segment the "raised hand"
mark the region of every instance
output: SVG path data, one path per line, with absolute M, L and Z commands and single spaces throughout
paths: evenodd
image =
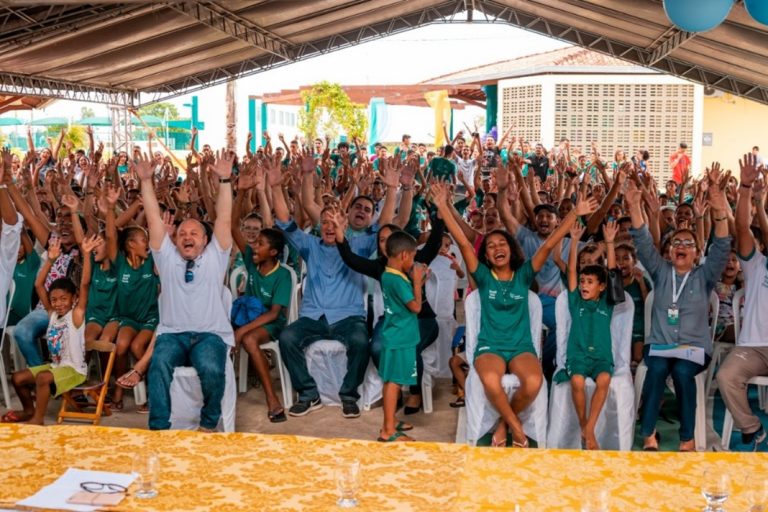
M 64 194 L 61 198 L 61 202 L 64 206 L 68 207 L 71 211 L 76 213 L 79 208 L 79 201 L 75 195 L 69 194 Z
M 500 191 L 508 188 L 509 184 L 509 175 L 508 168 L 504 166 L 500 166 L 495 169 L 496 182 L 498 190 Z
M 579 193 L 577 202 L 575 206 L 575 211 L 577 216 L 582 216 L 591 214 L 595 212 L 598 208 L 598 201 L 593 197 L 588 198 L 585 194 Z
M 142 153 L 144 154 L 139 154 L 137 160 L 135 164 L 135 170 L 137 174 L 141 180 L 149 180 L 153 179 L 154 175 L 154 165 L 152 160 L 148 157 L 146 153 Z
M 697 195 L 693 203 L 693 207 L 694 213 L 697 218 L 703 217 L 706 213 L 709 206 L 703 195 Z
M 744 155 L 742 159 L 739 160 L 741 183 L 746 186 L 751 186 L 760 174 L 760 170 L 757 163 L 757 157 L 750 153 Z
M 169 237 L 172 237 L 175 231 L 174 219 L 174 215 L 170 213 L 167 209 L 163 214 L 162 219 L 165 230 Z
M 387 169 L 386 173 L 382 173 L 382 179 L 385 185 L 390 188 L 396 188 L 400 180 L 400 174 L 398 166 L 389 165 Z M 399 160 L 399 158 L 396 159 Z
M 337 242 L 340 243 L 344 240 L 347 227 L 348 223 L 348 219 L 344 212 L 340 210 L 335 210 L 331 218 L 332 224 L 333 222 Z
M 569 232 L 572 243 L 578 242 L 582 237 L 584 233 L 586 228 L 580 222 L 576 222 L 571 228 Z M 561 251 L 557 251 L 557 255 L 561 253 Z
M 98 235 L 93 235 L 92 237 L 87 237 L 81 242 L 80 247 L 84 254 L 86 255 L 90 254 L 93 250 L 103 243 L 105 241 Z
M 443 183 L 434 181 L 430 185 L 430 199 L 433 204 L 438 208 L 442 205 L 447 205 L 448 195 L 447 186 Z
M 283 179 L 282 170 L 282 163 L 276 154 L 272 159 L 272 161 L 267 160 L 266 163 L 270 164 L 268 170 L 267 177 L 267 181 L 270 187 L 278 186 L 282 184 Z
M 642 197 L 642 192 L 637 186 L 634 180 L 630 180 L 625 193 L 625 199 L 630 207 L 634 206 L 639 205 Z
M 415 285 L 419 286 L 423 283 L 425 278 L 427 274 L 428 267 L 426 265 L 416 262 L 413 266 L 411 270 L 411 276 Z
M 301 171 L 306 174 L 315 171 L 317 166 L 314 160 L 312 152 L 309 148 L 305 147 L 302 151 L 300 159 Z
M 400 182 L 404 187 L 408 187 L 412 186 L 414 182 L 414 178 L 417 172 L 419 164 L 418 163 L 417 157 L 412 157 L 407 159 L 405 164 L 400 175 Z
M 3 147 L 1 152 L 2 158 L 2 164 L 0 167 L 0 182 L 2 182 L 3 173 L 10 173 L 12 170 L 13 155 L 12 154 L 9 147 Z
M 224 148 L 219 152 L 217 152 L 215 165 L 213 167 L 213 172 L 222 179 L 226 179 L 231 177 L 233 165 L 236 157 L 235 153 Z
M 52 261 L 56 260 L 61 254 L 61 244 L 59 236 L 53 232 L 49 239 L 47 253 L 48 251 L 48 260 Z
M 603 225 L 602 229 L 605 242 L 610 243 L 614 241 L 616 236 L 618 232 L 618 226 L 616 221 L 612 220 Z

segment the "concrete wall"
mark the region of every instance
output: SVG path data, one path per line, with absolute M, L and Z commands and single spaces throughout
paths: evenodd
M 768 129 L 766 125 L 768 121 L 768 106 L 728 94 L 717 97 L 705 97 L 704 102 L 703 131 L 704 138 L 711 134 L 712 146 L 702 145 L 702 157 L 703 165 L 708 166 L 714 161 L 719 161 L 725 169 L 731 169 L 735 175 L 739 175 L 738 159 L 756 145 L 761 148 L 761 155 L 768 155 Z

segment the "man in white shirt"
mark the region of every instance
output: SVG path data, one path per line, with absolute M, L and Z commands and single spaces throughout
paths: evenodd
M 150 408 L 149 428 L 155 430 L 169 429 L 171 407 L 169 390 L 175 368 L 190 362 L 197 372 L 200 379 L 203 396 L 203 406 L 200 417 L 200 431 L 213 431 L 219 422 L 225 385 L 225 371 L 228 351 L 234 346 L 234 335 L 229 319 L 223 283 L 227 269 L 232 244 L 231 229 L 232 194 L 231 177 L 234 153 L 222 151 L 212 168 L 220 183 L 216 205 L 216 219 L 210 240 L 205 226 L 197 220 L 187 219 L 177 227 L 175 245 L 167 233 L 153 186 L 154 164 L 144 156 L 136 166 L 141 181 L 142 196 L 149 229 L 150 246 L 161 282 L 159 301 L 160 319 L 148 377 L 148 384 Z
M 733 417 L 735 427 L 741 430 L 742 446 L 738 448 L 743 451 L 768 451 L 768 436 L 760 420 L 751 410 L 747 396 L 748 380 L 755 376 L 768 376 L 768 317 L 765 313 L 765 305 L 768 301 L 768 258 L 758 250 L 750 228 L 752 203 L 752 185 L 760 172 L 757 157 L 753 154 L 746 154 L 740 162 L 741 170 L 741 182 L 736 212 L 737 253 L 741 263 L 745 284 L 744 311 L 742 325 L 737 344 L 720 367 L 716 376 L 723 399 Z

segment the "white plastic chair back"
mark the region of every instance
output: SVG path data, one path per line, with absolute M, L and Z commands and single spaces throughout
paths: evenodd
M 11 409 L 10 393 L 3 354 L 4 342 L 6 337 L 10 337 L 7 330 L 9 318 L 11 310 L 11 306 L 15 292 L 15 282 L 11 279 L 9 283 L 9 287 L 7 295 L 7 302 L 1 303 L 5 306 L 4 314 L 0 317 L 2 320 L 2 337 L 0 337 L 0 380 L 2 387 L 3 396 L 7 409 Z
M 230 275 L 229 282 L 229 287 L 232 297 L 236 298 L 244 293 L 247 285 L 248 275 L 246 268 L 243 266 L 238 266 L 233 269 Z
M 612 351 L 614 362 L 614 374 L 611 381 L 609 394 L 596 426 L 596 436 L 602 449 L 631 450 L 634 433 L 634 390 L 630 368 L 631 352 L 632 321 L 634 316 L 634 304 L 630 296 L 625 291 L 625 301 L 614 308 L 611 324 Z M 553 385 L 549 414 L 548 447 L 575 449 L 580 447 L 580 429 L 572 398 L 570 384 L 567 382 Z M 567 361 L 567 342 L 571 324 L 567 292 L 563 291 L 558 297 L 556 303 L 557 345 L 557 370 L 564 368 Z M 587 405 L 590 401 L 595 388 L 595 382 L 588 378 L 586 383 Z

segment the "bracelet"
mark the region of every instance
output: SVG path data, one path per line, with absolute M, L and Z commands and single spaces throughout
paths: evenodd
M 405 192 L 410 191 L 412 190 L 412 186 L 403 186 L 402 185 L 401 190 Z
M 740 186 L 744 188 L 751 189 L 752 187 L 752 185 L 747 185 L 743 183 L 741 183 Z
M 715 217 L 712 219 L 716 222 L 723 221 L 727 219 L 727 217 L 725 216 L 723 217 L 718 217 L 720 218 Z
M 232 183 L 232 178 L 230 177 L 228 178 L 219 178 L 219 180 L 218 180 L 220 184 L 228 183 Z

